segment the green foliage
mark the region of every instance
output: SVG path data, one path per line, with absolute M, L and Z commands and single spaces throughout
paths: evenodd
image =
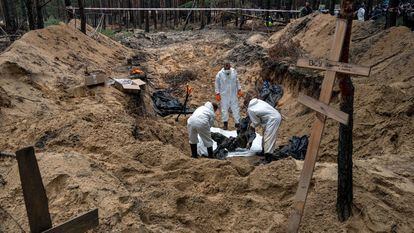
M 121 31 L 116 33 L 112 38 L 113 39 L 118 41 L 122 40 L 126 38 L 132 37 L 134 36 L 134 32 L 132 31 L 127 30 L 123 30 Z
M 113 38 L 115 35 L 115 31 L 111 29 L 101 29 L 100 32 L 102 34 L 109 37 Z
M 52 16 L 50 17 L 46 20 L 44 24 L 45 24 L 45 27 L 53 25 L 59 25 L 61 21 L 60 20 L 55 18 Z
M 125 37 L 130 37 L 134 35 L 135 34 L 131 31 L 121 31 L 121 32 L 124 38 Z

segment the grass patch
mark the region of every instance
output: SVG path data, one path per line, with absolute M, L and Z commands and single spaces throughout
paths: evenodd
M 45 22 L 44 21 L 45 27 L 53 25 L 58 25 L 62 22 L 60 20 L 55 18 L 52 16 L 53 17 L 49 17 Z
M 111 29 L 101 29 L 99 32 L 104 35 L 112 38 L 115 36 L 115 31 Z

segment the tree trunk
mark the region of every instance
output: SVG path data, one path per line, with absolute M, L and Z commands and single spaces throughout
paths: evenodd
M 243 26 L 245 22 L 244 12 L 240 12 L 240 19 L 239 28 L 240 30 L 243 29 Z M 243 8 L 244 6 L 244 0 L 241 0 L 240 3 L 240 7 Z
M 335 14 L 334 9 L 335 11 L 335 0 L 330 0 L 329 3 L 330 1 L 329 11 L 331 15 L 334 15 Z
M 35 30 L 36 26 L 35 25 L 35 21 L 33 11 L 33 0 L 24 0 L 27 12 L 27 16 L 29 25 L 29 29 L 31 30 Z
M 338 167 L 338 182 L 337 199 L 336 208 L 339 221 L 345 221 L 352 215 L 353 189 L 352 167 L 353 165 L 352 157 L 353 149 L 353 114 L 354 92 L 354 87 L 350 75 L 338 74 L 337 76 L 339 80 L 340 94 L 340 110 L 348 114 L 349 116 L 349 120 L 348 125 L 340 124 L 339 129 L 338 158 L 337 157 Z M 339 17 L 347 19 L 347 27 L 340 61 L 346 63 L 349 61 L 349 55 L 351 36 L 353 13 L 352 0 L 348 0 L 344 3 L 342 3 L 341 9 L 344 9 L 343 13 Z
M 144 11 L 145 23 L 145 32 L 149 32 L 150 29 L 150 25 L 149 21 L 150 19 L 149 15 L 149 11 L 147 10 Z M 143 2 L 143 4 L 144 8 L 148 6 L 146 0 L 142 0 Z
M 373 0 L 368 0 L 367 3 L 365 16 L 365 20 L 368 20 L 372 14 Z
M 153 17 L 154 30 L 157 30 L 157 12 L 153 10 L 151 12 L 152 19 Z
M 25 1 L 23 0 L 21 0 L 19 5 L 20 9 L 19 23 L 17 24 L 26 24 L 27 20 L 27 14 L 25 8 L 26 10 L 25 5 Z M 23 28 L 26 29 L 26 27 Z
M 6 24 L 6 28 L 5 28 L 7 32 L 14 33 L 16 32 L 18 28 L 17 19 L 17 13 L 15 3 L 17 1 L 13 0 L 2 0 L 2 4 L 1 4 L 3 9 L 4 19 Z
M 204 29 L 205 27 L 205 11 L 202 11 L 200 12 L 201 16 L 201 22 L 200 29 Z M 205 0 L 200 0 L 200 6 L 201 8 L 205 8 Z
M 163 29 L 164 25 L 165 27 L 166 17 L 166 11 L 162 10 L 161 12 L 161 16 L 160 29 Z M 160 8 L 164 8 L 166 7 L 165 4 L 165 0 L 160 0 Z
M 37 23 L 37 29 L 41 29 L 44 28 L 43 14 L 42 9 L 42 4 L 41 6 L 42 2 L 40 0 L 36 0 L 35 3 L 36 3 L 36 7 Z
M 174 26 L 176 26 L 179 22 L 178 23 L 179 19 L 179 11 L 174 11 Z M 178 6 L 178 0 L 173 0 L 174 4 L 174 7 L 177 8 Z
M 193 0 L 192 6 L 190 10 L 187 15 L 185 23 L 183 29 L 184 32 L 187 26 L 191 16 L 193 12 L 192 8 L 194 8 L 196 3 L 196 0 Z
M 388 10 L 387 8 L 386 21 L 385 28 L 389 28 L 395 26 L 396 26 L 397 17 L 397 13 L 399 4 L 399 0 L 390 0 Z
M 131 10 L 132 11 L 128 11 L 127 18 L 128 26 L 129 28 L 129 22 L 132 22 L 133 28 L 136 26 L 135 19 L 135 12 Z M 128 0 L 128 6 L 129 8 L 133 8 L 134 6 L 132 0 Z
M 138 24 L 139 28 L 143 29 L 142 28 L 143 15 L 143 11 L 139 11 L 137 12 L 138 16 L 137 14 L 138 20 Z M 137 0 L 137 7 L 140 8 L 142 7 L 142 0 Z
M 266 9 L 270 9 L 271 7 L 271 1 L 269 0 L 267 0 L 266 7 Z M 266 13 L 266 17 L 267 19 L 270 15 L 270 13 L 268 10 Z
M 85 35 L 86 33 L 86 19 L 84 9 L 84 3 L 83 1 L 85 0 L 78 0 L 79 11 L 81 23 L 81 33 L 82 31 Z

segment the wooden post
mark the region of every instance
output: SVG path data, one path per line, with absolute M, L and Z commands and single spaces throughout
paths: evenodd
M 39 233 L 51 228 L 52 224 L 49 212 L 48 205 L 48 201 L 45 190 L 43 185 L 42 180 L 37 161 L 35 155 L 33 147 L 27 147 L 16 152 L 16 156 L 18 164 L 20 177 L 21 182 L 23 191 L 27 214 L 29 221 L 30 229 L 32 233 Z

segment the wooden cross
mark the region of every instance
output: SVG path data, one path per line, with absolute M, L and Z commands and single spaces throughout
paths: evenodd
M 81 233 L 98 226 L 99 222 L 98 213 L 98 209 L 95 209 L 68 221 L 56 227 L 52 227 L 52 223 L 49 211 L 48 201 L 38 165 L 35 155 L 33 147 L 27 147 L 16 152 L 16 156 L 18 164 L 20 177 L 27 214 L 29 221 L 30 231 L 33 233 L 39 233 L 43 232 L 52 233 Z
M 341 73 L 365 76 L 369 76 L 370 68 L 339 62 L 344 41 L 347 25 L 346 19 L 337 19 L 336 24 L 336 29 L 332 46 L 327 60 L 299 59 L 297 63 L 298 67 L 312 68 L 320 70 L 327 70 L 321 88 L 319 101 L 302 94 L 299 95 L 298 101 L 316 111 L 316 117 L 313 125 L 305 159 L 299 182 L 297 191 L 294 200 L 294 210 L 289 219 L 288 228 L 288 233 L 294 233 L 298 232 L 305 205 L 309 187 L 313 173 L 322 136 L 324 130 L 326 118 L 329 117 L 334 119 L 347 126 L 349 117 L 348 114 L 335 109 L 329 106 L 337 72 Z

